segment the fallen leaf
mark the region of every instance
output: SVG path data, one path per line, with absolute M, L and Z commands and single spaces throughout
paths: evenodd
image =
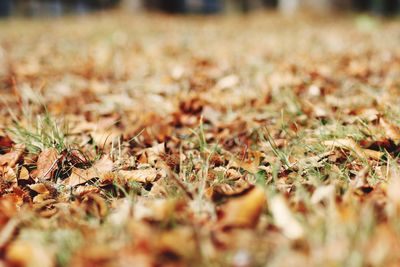
M 385 154 L 382 152 L 376 151 L 368 149 L 364 149 L 359 146 L 354 140 L 350 139 L 337 139 L 333 140 L 328 140 L 323 142 L 324 145 L 349 150 L 353 155 L 357 157 L 365 160 L 369 158 L 376 159 L 374 160 L 378 160 Z
M 37 171 L 38 169 L 37 178 L 40 179 L 44 179 L 49 180 L 53 178 L 54 174 L 58 167 L 58 165 L 57 164 L 60 158 L 59 157 L 58 151 L 54 148 L 49 148 L 44 150 L 39 154 L 39 156 L 37 162 Z
M 30 179 L 29 172 L 26 167 L 22 166 L 19 172 L 18 180 L 23 180 L 25 181 Z
M 2 179 L 7 182 L 10 183 L 16 183 L 17 181 L 17 176 L 15 172 L 14 168 L 8 167 L 8 166 L 4 168 L 1 171 L 2 175 Z
M 9 151 L 10 148 L 12 148 L 13 142 L 10 138 L 10 137 L 6 135 L 7 136 L 0 136 L 0 152 Z
M 264 190 L 257 186 L 243 195 L 231 199 L 225 204 L 221 207 L 220 212 L 219 221 L 219 225 L 224 228 L 228 227 L 251 227 L 255 226 L 258 222 L 259 217 L 262 211 L 266 204 L 266 196 Z
M 380 125 L 384 130 L 386 134 L 387 137 L 389 138 L 397 144 L 400 142 L 400 128 L 392 124 L 385 120 L 386 119 L 381 118 L 379 121 Z
M 93 132 L 90 134 L 96 144 L 101 147 L 107 146 L 112 144 L 113 143 L 117 143 L 119 138 L 121 137 L 121 133 L 119 131 L 107 130 L 109 131 L 101 132 L 97 131 Z
M 50 192 L 46 186 L 42 183 L 34 183 L 36 184 L 28 185 L 29 188 L 39 194 L 49 194 Z
M 144 183 L 152 182 L 156 180 L 157 174 L 157 170 L 152 168 L 150 169 L 130 170 L 122 170 L 118 172 L 124 179 L 129 182 L 132 181 Z
M 270 208 L 274 219 L 275 224 L 280 228 L 285 236 L 290 239 L 299 239 L 303 237 L 304 231 L 300 224 L 296 219 L 292 213 L 283 197 L 278 195 L 278 196 L 273 197 L 270 204 Z
M 14 150 L 6 154 L 2 155 L 0 155 L 0 166 L 4 166 L 6 165 L 10 167 L 14 167 L 18 161 L 20 161 L 23 155 L 25 148 L 23 145 L 16 145 L 14 148 Z
M 158 245 L 161 253 L 171 253 L 180 257 L 188 259 L 194 256 L 196 251 L 196 246 L 193 229 L 192 228 L 180 226 L 182 227 L 175 228 L 171 230 L 162 232 Z
M 105 173 L 111 172 L 113 168 L 113 164 L 112 160 L 108 157 L 104 157 L 101 159 L 91 167 L 87 169 L 81 169 L 74 167 L 72 169 L 72 174 L 68 178 L 63 181 L 63 184 L 71 186 L 74 186 L 82 184 L 87 182 L 88 181 Z
M 55 262 L 53 254 L 51 250 L 47 249 L 43 246 L 36 242 L 32 242 L 25 240 L 19 240 L 14 242 L 7 248 L 5 258 L 11 263 L 16 266 L 31 267 L 51 267 L 55 266 Z
M 145 163 L 148 163 L 153 166 L 160 157 L 162 155 L 165 153 L 165 143 L 159 143 L 161 144 L 157 144 L 149 148 L 142 150 L 140 154 L 146 153 L 147 162 Z
M 260 170 L 259 168 L 261 160 L 261 152 L 257 151 L 253 151 L 255 152 L 249 152 L 249 155 L 253 158 L 250 160 L 246 160 L 248 161 L 241 160 L 234 158 L 233 161 L 234 165 L 247 171 L 250 173 L 256 173 Z
M 367 179 L 370 170 L 369 166 L 366 166 L 357 173 L 354 179 L 354 180 L 351 181 L 350 184 L 352 187 L 353 188 L 360 191 L 361 192 L 369 192 L 373 189 L 370 185 Z
M 84 195 L 92 193 L 99 193 L 100 191 L 99 187 L 90 185 L 86 185 L 88 186 L 78 186 L 75 191 L 75 194 L 81 197 Z
M 94 193 L 89 193 L 91 194 L 84 195 L 81 205 L 83 206 L 87 213 L 98 218 L 103 218 L 107 215 L 108 209 L 107 205 L 104 199 L 98 194 Z

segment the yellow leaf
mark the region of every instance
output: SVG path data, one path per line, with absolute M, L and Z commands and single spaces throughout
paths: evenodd
M 230 199 L 227 203 L 222 206 L 222 216 L 219 224 L 223 227 L 251 227 L 255 226 L 258 222 L 259 217 L 262 211 L 266 204 L 266 196 L 264 191 L 259 187 L 255 187 L 242 196 Z
M 8 248 L 6 252 L 6 259 L 11 263 L 16 266 L 27 267 L 51 267 L 56 265 L 54 260 L 53 253 L 39 244 L 37 243 L 33 243 L 25 240 L 23 241 L 17 241 L 12 243 Z

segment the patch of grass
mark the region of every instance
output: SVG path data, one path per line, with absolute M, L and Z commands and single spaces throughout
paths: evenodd
M 15 142 L 24 144 L 29 152 L 35 154 L 40 152 L 47 148 L 55 148 L 59 152 L 63 151 L 68 147 L 67 138 L 68 127 L 66 123 L 62 121 L 57 120 L 49 114 L 45 113 L 47 114 L 40 116 L 40 115 L 36 117 L 36 120 L 32 121 L 31 125 L 26 126 L 21 124 L 17 121 L 14 121 L 14 126 L 7 129 L 7 131 Z
M 278 148 L 277 144 L 275 143 L 274 139 L 271 134 L 265 126 L 263 132 L 264 133 L 260 133 L 260 139 L 269 144 L 270 147 L 275 156 L 279 159 L 285 168 L 289 169 L 291 167 L 291 163 L 289 161 L 289 154 L 284 151 L 283 150 Z

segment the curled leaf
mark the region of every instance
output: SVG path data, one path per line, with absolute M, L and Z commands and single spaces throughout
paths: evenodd
M 20 161 L 23 155 L 25 147 L 22 145 L 16 145 L 13 151 L 3 155 L 0 155 L 0 166 L 5 166 L 14 167 L 18 161 Z
M 256 225 L 262 211 L 266 204 L 266 196 L 264 191 L 259 187 L 255 187 L 243 195 L 231 199 L 225 204 L 221 207 L 221 211 L 219 224 L 223 227 L 252 227 Z

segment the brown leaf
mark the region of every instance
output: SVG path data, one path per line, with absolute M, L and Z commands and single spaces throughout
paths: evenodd
M 151 147 L 144 149 L 141 151 L 140 152 L 141 155 L 145 154 L 145 157 L 147 161 L 147 162 L 144 163 L 150 163 L 148 164 L 154 165 L 161 155 L 165 154 L 165 143 L 160 143 Z
M 234 163 L 236 166 L 241 168 L 249 172 L 250 173 L 257 173 L 259 170 L 259 168 L 258 168 L 260 164 L 261 154 L 259 151 L 256 151 L 248 153 L 254 158 L 251 160 L 249 160 L 245 161 L 234 158 Z
M 98 177 L 105 173 L 112 171 L 113 167 L 113 163 L 109 157 L 104 157 L 101 159 L 95 164 L 91 167 L 87 169 L 72 168 L 72 174 L 68 178 L 63 181 L 63 184 L 71 186 L 74 186 L 85 183 L 90 180 L 96 177 Z
M 10 167 L 14 167 L 18 161 L 20 161 L 24 152 L 25 147 L 22 145 L 16 145 L 13 151 L 3 155 L 0 155 L 0 166 L 4 166 L 6 165 Z
M 246 191 L 253 187 L 253 186 L 246 181 L 242 179 L 241 179 L 231 184 L 224 183 L 222 184 L 218 184 L 214 186 L 210 187 L 206 190 L 206 195 L 214 201 L 218 201 L 224 197 L 228 197 L 235 196 L 242 194 Z
M 399 143 L 400 139 L 400 128 L 390 123 L 382 118 L 381 118 L 379 122 L 380 122 L 380 126 L 384 129 L 385 132 L 387 137 L 389 138 L 397 144 Z
M 87 213 L 98 218 L 102 218 L 106 216 L 108 211 L 108 208 L 106 203 L 104 199 L 99 195 L 95 193 L 91 193 L 84 196 L 82 201 L 82 205 L 84 206 Z
M 2 177 L 4 181 L 6 181 L 10 183 L 16 183 L 17 181 L 17 176 L 14 169 L 8 166 L 2 169 L 0 168 L 3 177 Z
M 39 194 L 49 194 L 50 192 L 46 186 L 42 183 L 35 183 L 37 184 L 28 185 L 29 188 Z
M 30 179 L 29 172 L 26 167 L 22 166 L 19 172 L 18 180 L 25 180 L 25 181 Z
M 0 136 L 0 152 L 9 151 L 10 148 L 12 147 L 13 143 L 9 136 Z
M 258 221 L 260 215 L 262 211 L 266 204 L 266 196 L 264 190 L 257 186 L 245 194 L 239 197 L 230 199 L 228 202 L 221 207 L 221 214 L 219 224 L 223 227 L 252 227 L 256 225 Z
M 39 156 L 37 162 L 37 171 L 38 169 L 37 178 L 40 179 L 44 179 L 48 180 L 53 178 L 54 174 L 58 167 L 57 164 L 60 158 L 58 152 L 55 148 L 49 148 L 44 150 L 39 154 Z
M 133 181 L 137 182 L 146 183 L 155 181 L 156 177 L 157 177 L 157 173 L 156 169 L 150 168 L 152 169 L 134 170 L 122 170 L 118 172 L 121 176 L 122 176 L 128 181 Z
M 30 241 L 24 240 L 19 240 L 12 243 L 8 248 L 6 252 L 6 259 L 11 263 L 16 266 L 39 267 L 50 267 L 55 266 L 54 256 L 51 250 L 47 249 L 41 245 L 37 242 Z
M 382 152 L 366 149 L 361 148 L 354 140 L 350 139 L 337 139 L 333 140 L 328 140 L 323 142 L 324 145 L 349 150 L 353 155 L 357 157 L 365 160 L 369 158 L 373 159 L 378 160 L 382 157 L 384 153 Z
M 87 194 L 94 193 L 99 193 L 100 191 L 99 187 L 91 185 L 86 185 L 88 186 L 80 186 L 75 190 L 75 194 L 81 197 Z
M 196 245 L 193 231 L 191 228 L 182 226 L 162 233 L 158 244 L 159 246 L 159 250 L 163 253 L 171 253 L 180 257 L 185 258 L 190 258 L 195 255 L 196 249 Z

